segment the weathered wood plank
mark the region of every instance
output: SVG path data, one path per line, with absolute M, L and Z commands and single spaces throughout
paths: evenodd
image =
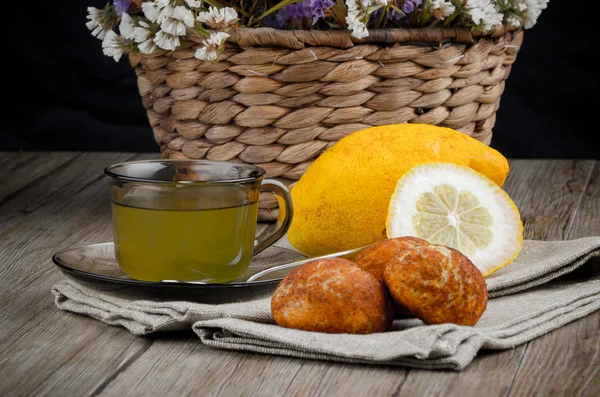
M 4 223 L 3 237 L 0 241 L 0 250 L 7 259 L 0 270 L 0 302 L 10 302 L 4 306 L 0 322 L 0 396 L 12 393 L 23 395 L 36 395 L 40 394 L 65 395 L 81 394 L 84 390 L 93 390 L 111 379 L 113 375 L 135 358 L 140 351 L 147 348 L 149 341 L 84 317 L 59 311 L 53 303 L 50 287 L 64 277 L 51 263 L 50 257 L 56 250 L 77 244 L 111 240 L 110 201 L 105 181 L 99 178 L 106 163 L 131 159 L 132 154 L 92 154 L 87 158 L 83 156 L 68 166 L 46 177 L 44 181 L 23 190 L 5 206 L 10 205 L 13 201 L 22 203 L 22 197 L 27 197 L 26 210 L 3 217 L 12 219 Z M 51 186 L 63 186 L 60 190 L 48 194 L 44 191 Z
M 290 383 L 288 389 L 291 395 L 300 396 L 313 395 L 323 397 L 336 395 L 345 396 L 365 395 L 380 396 L 392 396 L 399 395 L 399 391 L 411 371 L 389 366 L 376 367 L 372 366 L 328 363 L 318 363 L 317 368 L 320 372 L 311 377 L 310 372 L 314 364 L 305 364 Z M 375 380 L 373 374 L 377 374 Z
M 597 396 L 600 390 L 600 312 L 596 312 L 588 316 L 542 336 L 530 342 L 509 396 L 544 396 L 549 395 L 572 396 Z M 590 177 L 568 237 L 573 238 L 596 235 L 600 235 L 600 163 L 596 162 Z
M 80 154 L 76 152 L 68 153 L 56 152 L 58 153 L 22 153 L 15 155 L 8 154 L 3 158 L 0 167 L 1 172 L 0 195 L 0 205 L 4 202 L 9 200 L 13 195 L 32 184 L 38 183 L 49 174 L 77 158 Z
M 93 179 L 86 179 L 87 184 L 103 178 L 103 170 L 105 166 L 113 162 L 122 161 L 133 158 L 134 154 L 101 153 L 103 154 L 81 154 L 71 158 L 60 165 L 48 169 L 46 173 L 40 171 L 34 173 L 22 168 L 15 171 L 14 178 L 21 180 L 22 185 L 15 193 L 5 196 L 0 205 L 0 227 L 6 228 L 12 219 L 17 219 L 25 213 L 33 211 L 39 203 L 59 197 L 66 203 L 71 198 L 63 193 L 68 192 L 73 195 L 74 190 L 68 188 L 81 176 L 91 175 Z M 44 169 L 50 161 L 42 156 L 37 156 L 31 166 L 35 169 Z
M 286 383 L 276 379 L 292 379 L 293 373 L 306 363 L 302 360 L 279 358 L 263 355 L 214 350 L 204 346 L 192 335 L 184 334 L 183 339 L 176 336 L 160 336 L 147 352 L 128 368 L 117 376 L 98 396 L 170 395 L 232 396 L 269 395 L 293 395 L 286 392 Z M 254 375 L 251 377 L 244 376 L 250 372 Z M 315 363 L 313 367 L 318 367 L 320 363 Z
M 513 199 L 520 210 L 525 229 L 525 238 L 530 239 L 548 240 L 563 239 L 567 238 L 572 223 L 577 211 L 587 181 L 594 164 L 593 160 L 574 161 L 570 160 L 518 160 L 511 162 L 512 166 L 511 173 L 504 188 Z
M 56 396 L 83 395 L 103 386 L 112 380 L 113 375 L 133 361 L 153 343 L 150 339 L 137 337 L 118 328 L 108 326 L 85 317 L 59 311 L 53 306 L 51 297 L 47 292 L 43 298 L 50 303 L 39 316 L 39 321 L 28 324 L 29 330 L 7 347 L 0 362 L 0 375 L 3 380 L 0 384 L 0 395 L 7 395 L 30 395 L 34 396 L 52 395 Z M 13 376 L 17 368 L 19 376 Z
M 106 165 L 116 161 L 123 161 L 135 158 L 132 154 L 98 154 L 87 157 L 83 156 L 39 182 L 21 190 L 18 195 L 0 206 L 0 226 L 3 236 L 0 246 L 5 254 L 11 259 L 0 268 L 0 278 L 7 277 L 9 272 L 15 270 L 22 276 L 28 274 L 26 269 L 16 265 L 15 259 L 39 249 L 53 249 L 67 237 L 87 225 L 86 219 L 91 220 L 93 215 L 86 212 L 86 202 L 78 203 L 77 196 L 81 193 L 90 193 L 86 189 L 96 186 L 95 199 L 99 199 L 104 211 L 102 221 L 110 221 L 110 199 L 107 183 L 104 179 L 103 170 Z M 94 236 L 94 230 L 89 230 L 88 235 Z M 27 268 L 34 269 L 31 263 Z M 58 213 L 64 214 L 58 218 Z
M 580 206 L 576 217 L 571 227 L 569 238 L 577 238 L 587 236 L 595 236 L 600 235 L 600 161 L 596 161 L 593 169 L 590 175 L 587 187 L 582 197 Z
M 593 162 L 520 160 L 511 161 L 511 172 L 504 189 L 515 202 L 525 223 L 525 239 L 565 239 L 570 225 L 574 217 L 585 187 Z M 521 345 L 514 349 L 498 352 L 485 352 L 478 356 L 462 373 L 446 372 L 434 373 L 422 370 L 412 370 L 400 390 L 400 395 L 424 395 L 467 396 L 476 394 L 481 390 L 485 390 L 486 396 L 506 396 L 510 388 L 527 345 Z
M 7 166 L 12 162 L 18 157 L 24 154 L 20 152 L 0 152 L 0 181 L 2 181 L 7 180 L 10 176 L 11 175 L 6 172 L 5 171 Z

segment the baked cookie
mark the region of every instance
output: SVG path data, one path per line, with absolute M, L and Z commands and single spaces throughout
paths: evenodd
M 428 241 L 415 237 L 407 236 L 387 239 L 380 241 L 363 250 L 355 259 L 355 263 L 364 270 L 370 273 L 383 283 L 384 280 L 384 271 L 388 262 L 403 254 L 407 249 L 423 245 L 428 245 Z
M 384 272 L 384 280 L 394 300 L 407 308 L 416 316 L 428 324 L 453 323 L 463 325 L 475 325 L 483 313 L 487 305 L 488 296 L 486 283 L 481 273 L 466 256 L 456 250 L 444 246 L 429 244 L 407 249 L 403 255 L 397 257 L 388 263 Z
M 393 317 L 390 298 L 383 284 L 369 273 L 364 271 L 350 261 L 338 258 L 313 261 L 303 265 L 289 273 L 279 284 L 271 300 L 271 309 L 273 317 L 277 324 L 283 327 L 317 332 L 363 334 L 385 331 L 391 324 Z
M 388 262 L 403 254 L 407 249 L 423 245 L 428 245 L 428 241 L 415 237 L 408 236 L 386 239 L 376 243 L 363 250 L 355 259 L 356 264 L 364 270 L 370 273 L 380 281 L 384 283 L 384 271 Z M 394 314 L 396 318 L 403 318 L 414 317 L 410 310 L 398 303 L 394 301 L 393 306 Z

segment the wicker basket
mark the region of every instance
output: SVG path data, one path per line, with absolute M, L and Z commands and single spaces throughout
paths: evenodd
M 352 38 L 347 31 L 281 31 L 268 28 L 242 29 L 233 32 L 218 63 L 201 62 L 193 57 L 204 37 L 189 35 L 179 49 L 130 59 L 137 72 L 139 90 L 158 144 L 164 157 L 237 161 L 256 164 L 266 169 L 270 177 L 277 177 L 292 186 L 320 153 L 349 133 L 372 126 L 396 123 L 425 123 L 455 128 L 489 145 L 504 85 L 522 41 L 522 30 L 506 31 L 500 28 L 485 35 L 459 29 L 400 29 L 371 31 L 368 38 L 360 40 Z M 264 221 L 276 218 L 277 201 L 274 196 L 263 195 L 259 218 Z

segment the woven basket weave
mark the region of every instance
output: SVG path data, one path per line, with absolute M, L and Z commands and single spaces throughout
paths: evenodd
M 372 31 L 367 39 L 357 40 L 344 31 L 281 31 L 268 28 L 242 29 L 233 32 L 218 63 L 201 62 L 193 57 L 204 37 L 189 34 L 178 50 L 129 58 L 138 76 L 138 85 L 156 141 L 160 146 L 163 157 L 220 160 L 257 164 L 267 170 L 269 177 L 278 177 L 291 186 L 319 154 L 349 133 L 372 126 L 396 123 L 424 123 L 452 127 L 489 145 L 504 84 L 522 42 L 522 30 L 506 31 L 500 28 L 485 35 L 459 29 L 396 29 Z M 259 219 L 265 221 L 277 218 L 277 201 L 273 195 L 261 195 Z

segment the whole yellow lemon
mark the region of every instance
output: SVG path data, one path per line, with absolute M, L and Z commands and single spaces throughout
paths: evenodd
M 375 127 L 355 132 L 343 138 L 322 154 L 306 171 L 291 191 L 295 215 L 288 233 L 289 242 L 300 251 L 309 256 L 317 256 L 364 246 L 386 238 L 386 218 L 390 199 L 401 176 L 414 165 L 430 162 L 447 162 L 469 167 L 485 175 L 502 187 L 509 171 L 508 161 L 499 152 L 462 133 L 452 129 L 425 124 L 399 124 Z

